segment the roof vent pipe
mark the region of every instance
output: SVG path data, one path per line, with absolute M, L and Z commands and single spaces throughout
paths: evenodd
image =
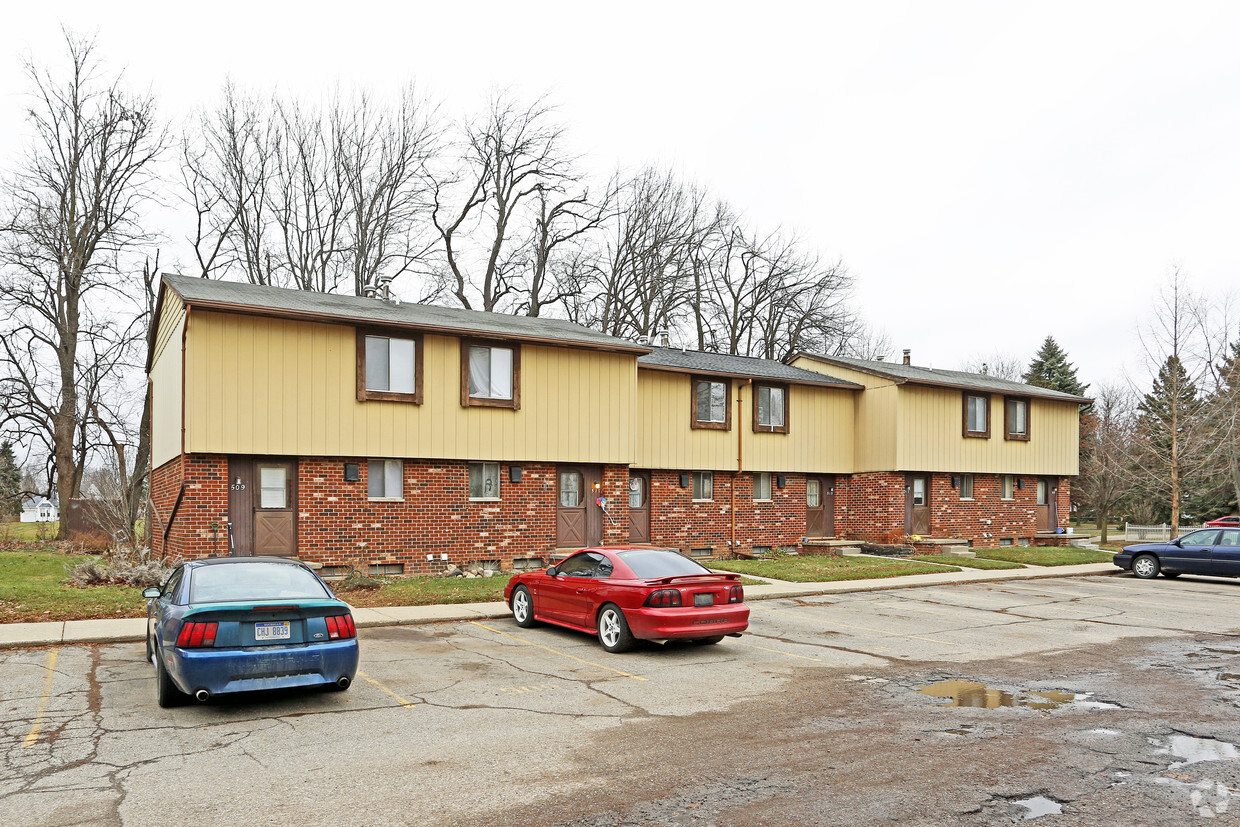
M 911 349 L 903 349 L 903 365 L 911 365 Z

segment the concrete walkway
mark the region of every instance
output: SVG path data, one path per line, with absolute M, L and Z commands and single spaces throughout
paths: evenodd
M 1029 566 L 1023 569 L 1003 570 L 966 570 L 875 579 L 812 583 L 798 583 L 761 578 L 768 584 L 744 587 L 746 601 L 984 582 L 1119 574 L 1120 570 L 1109 562 L 1082 565 L 1049 567 Z M 82 620 L 58 622 L 0 624 L 0 648 L 78 643 L 98 643 L 143 641 L 146 633 L 146 619 L 125 619 Z M 471 621 L 510 616 L 510 609 L 502 602 L 407 607 L 354 608 L 356 626 L 369 628 L 453 621 Z

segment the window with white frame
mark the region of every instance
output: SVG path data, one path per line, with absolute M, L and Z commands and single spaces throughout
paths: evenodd
M 469 482 L 469 500 L 498 500 L 500 496 L 500 464 L 491 462 L 475 462 L 469 464 L 468 470 Z
M 787 433 L 787 408 L 788 388 L 784 386 L 763 385 L 759 384 L 755 389 L 755 431 L 762 431 Z
M 974 480 L 973 475 L 968 474 L 960 476 L 960 499 L 974 499 Z
M 771 474 L 767 472 L 758 472 L 753 475 L 753 500 L 759 502 L 772 500 L 772 495 Z
M 692 476 L 692 499 L 695 501 L 711 501 L 713 498 L 713 472 L 708 471 L 700 472 L 694 472 Z
M 368 475 L 367 479 L 368 495 L 369 499 L 391 499 L 398 500 L 403 498 L 403 460 L 393 460 L 373 459 L 368 461 Z
M 1005 500 L 1010 500 L 1014 499 L 1015 481 L 1013 475 L 1003 475 L 1001 478 L 1001 498 Z
M 519 408 L 520 351 L 518 347 L 465 342 L 462 348 L 463 372 L 462 405 L 478 405 Z

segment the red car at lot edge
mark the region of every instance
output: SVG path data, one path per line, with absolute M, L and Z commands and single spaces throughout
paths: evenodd
M 1240 516 L 1234 515 L 1219 518 L 1206 522 L 1205 525 L 1212 527 L 1240 527 Z
M 747 629 L 749 612 L 745 604 L 740 575 L 714 573 L 675 550 L 646 547 L 600 547 L 583 549 L 553 567 L 514 575 L 503 592 L 518 626 L 529 627 L 541 621 L 598 635 L 602 647 L 611 653 L 629 650 L 637 639 L 652 640 L 686 639 L 699 644 L 716 644 L 727 635 L 738 636 Z

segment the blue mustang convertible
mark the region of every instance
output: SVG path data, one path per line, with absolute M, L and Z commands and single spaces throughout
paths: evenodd
M 192 696 L 201 702 L 216 694 L 279 688 L 322 686 L 346 690 L 357 672 L 359 649 L 350 606 L 337 599 L 312 569 L 293 559 L 253 557 L 249 558 L 215 558 L 185 562 L 176 568 L 161 588 L 147 588 L 142 595 L 148 599 L 147 656 L 157 669 L 157 697 L 160 707 L 173 706 Z
M 1138 577 L 1145 579 L 1155 578 L 1160 572 L 1165 576 L 1173 578 L 1183 574 L 1193 574 L 1232 577 L 1240 577 L 1240 529 L 1207 528 L 1195 531 L 1166 543 L 1150 543 L 1128 546 L 1114 556 L 1114 563 L 1122 569 L 1130 570 Z

